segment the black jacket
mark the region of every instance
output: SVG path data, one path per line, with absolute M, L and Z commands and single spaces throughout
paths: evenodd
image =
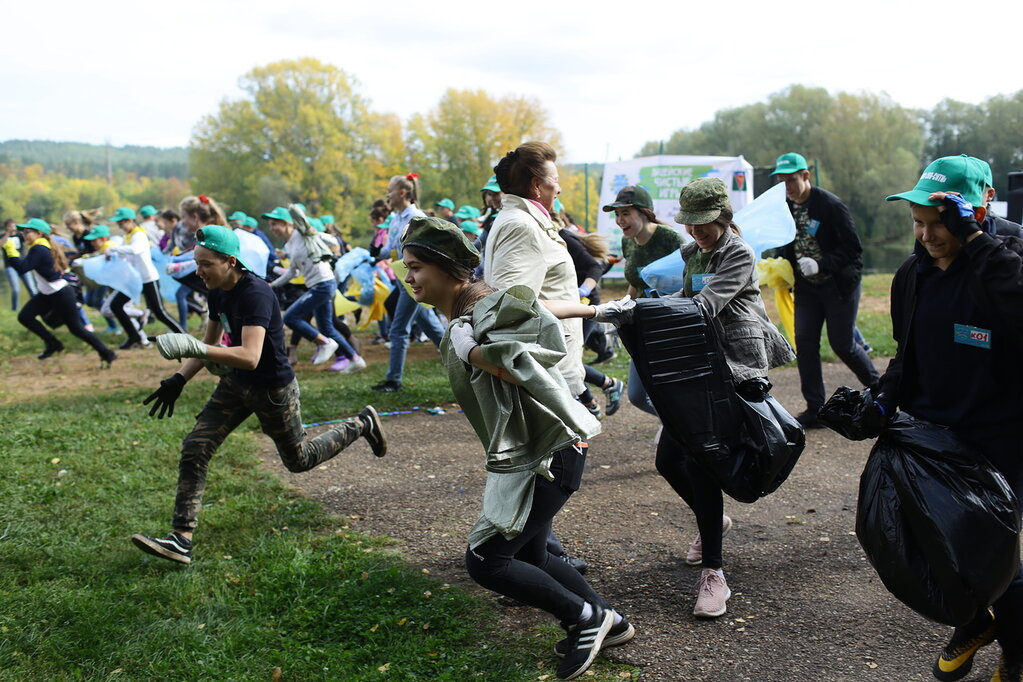
M 1012 236 L 1019 237 L 1023 236 L 1023 231 L 1022 226 L 1005 218 L 993 214 L 989 212 L 982 226 L 984 230 L 990 234 L 998 236 Z
M 814 185 L 806 204 L 810 220 L 819 221 L 819 227 L 815 236 L 822 252 L 822 259 L 819 264 L 821 273 L 831 275 L 840 294 L 844 296 L 852 291 L 860 281 L 862 270 L 862 247 L 848 209 L 844 202 L 833 194 Z M 803 277 L 796 261 L 794 241 L 781 247 L 781 255 L 791 262 L 795 275 L 796 291 L 805 286 L 816 287 Z M 793 202 L 787 200 L 791 211 Z

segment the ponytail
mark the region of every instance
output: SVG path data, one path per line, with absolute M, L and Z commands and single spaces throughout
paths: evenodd
M 400 188 L 405 189 L 408 193 L 410 203 L 419 205 L 420 187 L 419 174 L 411 172 L 405 175 L 399 175 L 392 177 L 390 182 Z
M 186 213 L 197 216 L 203 225 L 209 225 L 213 224 L 227 227 L 228 226 L 225 214 L 214 199 L 205 195 L 199 195 L 197 196 L 188 196 L 181 201 L 179 207 L 182 213 Z

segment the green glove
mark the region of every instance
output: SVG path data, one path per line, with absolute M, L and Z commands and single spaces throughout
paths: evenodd
M 189 334 L 179 333 L 166 333 L 156 337 L 156 345 L 161 355 L 166 359 L 199 358 L 206 358 L 208 354 L 208 347 L 199 340 Z
M 4 244 L 4 250 L 6 254 L 10 258 L 16 258 L 20 256 L 18 249 L 13 240 L 7 239 Z

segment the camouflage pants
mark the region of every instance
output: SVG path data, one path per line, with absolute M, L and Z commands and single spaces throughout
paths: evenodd
M 272 439 L 283 463 L 292 472 L 307 471 L 332 458 L 365 433 L 365 422 L 357 418 L 349 419 L 312 439 L 307 439 L 301 422 L 299 385 L 296 379 L 285 387 L 270 389 L 249 387 L 228 375 L 222 378 L 209 400 L 197 417 L 195 426 L 183 441 L 172 527 L 179 531 L 192 531 L 197 525 L 196 519 L 201 503 L 210 459 L 225 438 L 251 414 L 256 414 L 264 433 Z

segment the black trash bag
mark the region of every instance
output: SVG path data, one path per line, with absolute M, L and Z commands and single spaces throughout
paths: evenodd
M 861 476 L 855 530 L 860 543 L 886 588 L 900 601 L 927 618 L 951 626 L 965 625 L 995 601 L 1005 590 L 1018 571 L 1020 521 L 1016 498 L 1004 477 L 981 456 L 968 448 L 948 429 L 897 412 L 874 446 Z
M 869 389 L 857 391 L 847 386 L 840 386 L 822 408 L 818 414 L 818 418 L 821 422 L 847 439 L 857 441 L 877 436 L 877 432 L 870 433 L 865 423 L 864 418 L 867 409 L 873 405 L 874 399 Z
M 631 355 L 644 386 L 669 434 L 715 477 L 724 492 L 739 502 L 753 502 L 777 489 L 793 468 L 805 445 L 804 430 L 778 402 L 768 396 L 764 401 L 747 401 L 737 394 L 713 323 L 698 304 L 690 298 L 642 298 L 633 310 L 629 321 L 620 327 L 619 336 Z

